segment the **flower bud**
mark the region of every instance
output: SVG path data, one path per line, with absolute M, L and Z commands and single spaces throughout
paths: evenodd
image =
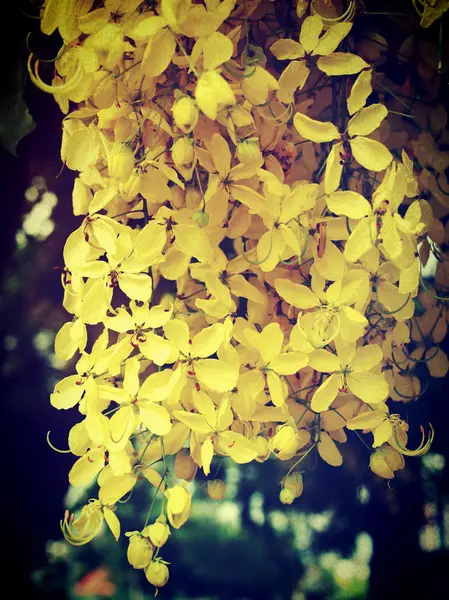
M 138 533 L 130 536 L 127 554 L 129 563 L 136 569 L 145 569 L 150 563 L 153 556 L 153 548 L 150 542 Z
M 376 474 L 381 477 L 388 479 L 394 478 L 394 471 L 404 468 L 405 464 L 403 455 L 387 444 L 385 444 L 375 450 L 371 455 L 369 465 L 371 470 Z
M 293 503 L 296 497 L 295 494 L 289 489 L 285 488 L 280 491 L 280 493 L 279 498 L 282 504 L 287 504 L 289 505 Z
M 188 519 L 190 515 L 191 505 L 191 494 L 181 485 L 177 485 L 166 490 L 164 495 L 168 498 L 167 509 L 167 515 L 170 523 L 175 529 L 179 529 Z
M 191 139 L 186 137 L 181 137 L 176 140 L 172 147 L 171 151 L 173 160 L 176 166 L 183 166 L 190 165 L 194 161 L 195 155 L 194 150 L 193 143 Z
M 185 202 L 186 208 L 191 209 L 198 209 L 202 202 L 202 198 L 200 193 L 198 189 L 194 187 L 190 186 L 186 188 L 185 198 Z
M 246 139 L 237 144 L 237 155 L 240 161 L 245 164 L 251 166 L 255 166 L 259 167 L 263 165 L 264 160 L 261 152 L 259 146 L 259 142 L 258 138 L 252 138 Z
M 301 473 L 297 472 L 293 472 L 286 476 L 282 481 L 283 489 L 287 489 L 293 493 L 296 499 L 302 494 L 303 490 L 303 479 Z
M 271 451 L 281 460 L 287 460 L 291 458 L 296 454 L 298 447 L 298 438 L 296 429 L 289 425 L 283 425 L 269 442 Z
M 119 180 L 126 183 L 133 173 L 135 161 L 134 155 L 130 147 L 125 144 L 116 141 L 111 148 L 108 164 L 108 169 L 110 177 Z
M 168 566 L 164 563 L 157 560 L 150 563 L 149 565 L 145 570 L 145 574 L 147 579 L 150 583 L 156 587 L 163 587 L 167 583 L 169 576 Z
M 174 208 L 179 210 L 180 209 L 184 207 L 185 203 L 185 191 L 183 190 L 178 186 L 175 186 L 171 188 L 171 203 L 173 207 Z
M 214 500 L 221 500 L 225 497 L 226 491 L 226 485 L 224 481 L 216 479 L 218 480 L 211 480 L 207 482 L 207 492 L 209 497 Z
M 196 221 L 200 227 L 206 227 L 209 221 L 209 216 L 206 212 L 202 211 L 197 211 L 192 215 L 192 219 L 195 223 Z
M 161 515 L 154 524 L 148 526 L 143 530 L 142 534 L 146 537 L 148 537 L 153 545 L 158 548 L 162 547 L 166 543 L 168 538 L 170 534 L 170 530 L 168 525 L 166 524 L 166 520 L 165 516 Z
M 192 131 L 198 120 L 198 110 L 193 99 L 188 96 L 183 96 L 173 105 L 173 116 L 175 123 L 184 133 L 188 133 Z
M 142 179 L 140 175 L 137 171 L 133 171 L 129 179 L 125 181 L 121 188 L 121 196 L 126 202 L 130 202 L 139 194 L 141 189 Z
M 188 449 L 181 449 L 177 454 L 175 460 L 174 469 L 176 477 L 190 482 L 195 478 L 196 473 L 198 469 L 198 465 L 193 460 Z
M 257 462 L 264 462 L 269 458 L 270 454 L 270 449 L 269 444 L 266 438 L 260 435 L 255 438 L 254 444 L 259 455 L 255 458 Z

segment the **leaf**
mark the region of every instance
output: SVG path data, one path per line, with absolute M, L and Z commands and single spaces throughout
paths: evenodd
M 340 138 L 340 134 L 336 126 L 330 122 L 323 122 L 312 119 L 309 117 L 300 113 L 296 113 L 294 117 L 294 125 L 298 132 L 306 139 L 312 140 L 317 143 L 329 142 Z
M 11 72 L 12 76 L 3 81 L 3 91 L 0 103 L 0 145 L 14 156 L 17 156 L 17 147 L 19 143 L 23 138 L 34 130 L 36 126 L 22 97 L 24 92 L 27 78 L 25 67 L 21 55 L 18 55 L 16 61 L 10 64 Z

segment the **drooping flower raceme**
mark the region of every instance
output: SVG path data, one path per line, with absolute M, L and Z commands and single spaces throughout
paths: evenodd
M 76 515 L 66 515 L 61 525 L 66 540 L 79 546 L 99 534 L 105 520 L 116 539 L 121 533 L 115 506 L 137 486 L 149 484 L 155 496 L 163 495 L 162 514 L 129 532 L 128 561 L 158 588 L 167 583 L 169 566 L 159 555 L 171 532 L 189 521 L 192 497 L 188 484 L 200 468 L 209 478 L 208 495 L 216 500 L 225 497 L 227 485 L 216 477 L 216 456 L 242 464 L 274 458 L 295 463 L 282 480 L 281 502 L 288 505 L 301 495 L 304 481 L 296 466 L 313 450 L 332 467 L 344 462 L 337 445 L 347 441 L 346 430 L 373 434 L 370 469 L 387 479 L 404 466 L 404 455 L 420 454 L 428 450 L 432 436 L 414 451 L 407 449 L 407 423 L 395 412 L 390 415 L 389 402 L 414 399 L 420 390 L 412 365 L 424 360 L 433 376 L 443 376 L 449 367 L 438 345 L 442 338 L 430 316 L 440 319 L 439 301 L 421 318 L 423 338 L 411 327 L 415 304 L 423 285 L 420 249 L 443 238 L 428 202 L 421 198 L 410 157 L 392 155 L 381 134 L 389 119 L 388 98 L 372 103 L 373 67 L 358 55 L 344 51 L 353 24 L 323 19 L 301 1 L 291 13 L 297 27 L 291 38 L 266 29 L 264 48 L 249 43 L 254 22 L 245 2 L 225 0 L 211 2 L 108 0 L 98 9 L 90 2 L 46 0 L 42 10 L 42 32 L 49 34 L 58 29 L 64 41 L 51 84 L 43 82 L 37 60 L 30 56 L 29 75 L 42 91 L 52 93 L 65 114 L 61 158 L 68 168 L 78 172 L 73 191 L 73 210 L 81 223 L 64 244 L 63 303 L 71 318 L 56 335 L 55 352 L 62 361 L 76 357 L 75 372 L 56 383 L 50 403 L 59 410 L 78 409 L 83 419 L 69 431 L 69 449 L 77 458 L 68 476 L 72 485 L 99 484 L 99 494 Z M 263 28 L 265 17 L 276 20 L 272 1 L 258 0 L 250 4 Z M 304 96 L 319 76 L 315 103 Z M 429 337 L 437 351 L 429 358 L 426 341 Z

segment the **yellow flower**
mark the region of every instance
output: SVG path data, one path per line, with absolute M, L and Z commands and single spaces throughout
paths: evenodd
M 357 279 L 345 285 L 341 280 L 333 283 L 325 291 L 316 285 L 312 278 L 312 289 L 300 284 L 294 283 L 286 279 L 275 279 L 275 286 L 277 294 L 292 306 L 302 309 L 316 309 L 301 318 L 300 325 L 304 325 L 308 336 L 309 343 L 316 348 L 322 347 L 339 337 L 346 342 L 355 342 L 363 333 L 364 329 L 368 322 L 363 315 L 350 306 L 357 302 L 357 297 L 363 284 L 363 279 Z
M 366 62 L 358 56 L 348 53 L 339 53 L 335 51 L 340 43 L 348 34 L 352 27 L 352 23 L 338 23 L 333 25 L 321 36 L 324 26 L 320 15 L 314 15 L 306 18 L 303 22 L 299 37 L 299 42 L 289 39 L 280 39 L 271 46 L 270 50 L 278 60 L 291 60 L 279 79 L 279 87 L 278 98 L 285 103 L 292 102 L 294 93 L 298 87 L 302 89 L 307 81 L 310 71 L 307 60 L 318 55 L 317 67 L 328 75 L 336 75 L 353 74 L 368 66 Z
M 389 112 L 383 104 L 374 104 L 368 107 L 360 108 L 349 120 L 346 130 L 341 134 L 338 129 L 333 123 L 317 121 L 297 111 L 294 117 L 294 125 L 299 134 L 304 138 L 319 143 L 330 142 L 339 140 L 332 148 L 326 160 L 326 166 L 324 182 L 325 192 L 329 194 L 333 192 L 339 187 L 342 170 L 346 160 L 353 158 L 361 165 L 369 170 L 378 171 L 386 170 L 393 158 L 391 153 L 381 142 L 365 137 L 378 128 Z
M 354 345 L 344 346 L 337 344 L 338 356 L 323 349 L 315 350 L 309 357 L 309 366 L 322 373 L 332 373 L 320 386 L 313 395 L 311 405 L 312 410 L 319 412 L 327 410 L 339 393 L 346 393 L 350 391 L 356 396 L 365 402 L 371 404 L 382 402 L 388 397 L 388 384 L 383 376 L 370 372 L 383 360 L 383 354 L 380 346 L 375 345 L 356 347 Z
M 98 500 L 90 500 L 88 504 L 83 507 L 79 516 L 76 518 L 67 511 L 61 524 L 61 529 L 65 539 L 71 544 L 75 546 L 80 546 L 89 542 L 101 531 L 104 519 L 117 541 L 120 535 L 120 523 L 116 515 L 109 507 L 105 506 Z

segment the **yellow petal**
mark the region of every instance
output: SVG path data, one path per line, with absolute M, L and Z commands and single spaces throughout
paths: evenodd
M 317 63 L 318 68 L 329 76 L 349 75 L 358 73 L 363 69 L 370 66 L 360 57 L 353 54 L 341 52 L 336 52 L 328 56 L 320 57 Z
M 231 365 L 223 361 L 214 359 L 202 359 L 195 362 L 195 373 L 198 381 L 208 389 L 212 391 L 223 392 L 229 391 L 236 387 L 238 378 L 238 366 Z
M 360 347 L 359 346 L 356 350 L 354 359 L 350 362 L 350 369 L 357 372 L 362 372 L 369 371 L 380 362 L 383 360 L 383 353 L 381 347 L 376 344 L 372 344 Z
M 342 143 L 336 143 L 332 148 L 326 159 L 326 164 L 324 180 L 324 185 L 325 193 L 329 194 L 337 190 L 340 184 L 341 177 L 343 166 L 340 157 L 340 152 L 342 147 Z
M 233 197 L 240 202 L 249 208 L 252 213 L 259 214 L 266 209 L 266 200 L 262 195 L 255 191 L 250 187 L 238 184 L 233 184 L 231 189 Z
M 322 412 L 328 409 L 336 397 L 341 386 L 341 376 L 337 374 L 331 374 L 315 392 L 312 398 L 311 405 L 311 409 L 316 412 Z
M 201 262 L 208 262 L 212 261 L 213 255 L 213 249 L 209 238 L 203 229 L 195 226 L 183 224 L 179 224 L 174 227 L 175 233 L 175 238 L 174 247 L 187 255 L 194 257 Z
M 382 410 L 378 409 L 372 411 L 370 410 L 358 415 L 350 420 L 346 423 L 346 427 L 351 430 L 355 430 L 359 429 L 364 430 L 370 430 L 374 429 L 384 421 L 388 419 L 388 415 Z
M 387 168 L 391 162 L 393 158 L 392 154 L 385 145 L 375 140 L 364 137 L 356 137 L 350 140 L 351 151 L 356 161 L 366 169 L 378 172 Z
M 319 40 L 312 53 L 312 56 L 317 55 L 326 56 L 334 52 L 342 40 L 347 36 L 351 29 L 353 24 L 350 22 L 342 22 L 331 26 L 328 30 Z
M 310 71 L 305 62 L 303 61 L 292 61 L 283 71 L 279 79 L 279 89 L 277 93 L 277 96 L 280 101 L 286 104 L 293 102 L 294 98 L 294 94 L 297 89 L 302 89 L 307 81 Z M 281 41 L 288 41 L 286 40 L 278 40 Z
M 116 541 L 118 541 L 120 534 L 120 521 L 116 515 L 111 509 L 107 507 L 103 507 L 103 512 L 105 520 Z
M 271 400 L 275 406 L 280 407 L 284 405 L 285 401 L 285 395 L 283 386 L 281 380 L 277 374 L 272 371 L 267 371 L 266 376 Z
M 349 135 L 352 136 L 359 135 L 364 136 L 368 135 L 378 128 L 386 117 L 388 113 L 387 108 L 382 104 L 374 104 L 365 108 L 361 108 L 349 121 L 347 129 Z
M 347 100 L 347 105 L 349 114 L 352 115 L 365 105 L 367 97 L 371 94 L 372 90 L 371 80 L 372 78 L 372 69 L 362 71 L 358 76 L 351 89 L 350 95 Z
M 343 215 L 353 219 L 360 219 L 372 213 L 372 209 L 370 203 L 359 193 L 352 191 L 337 191 L 330 194 L 327 198 L 327 204 L 329 209 L 336 215 Z
M 303 58 L 305 53 L 304 49 L 301 44 L 290 39 L 280 39 L 270 46 L 270 50 L 278 60 L 291 60 L 301 58 Z
M 191 348 L 191 356 L 197 358 L 207 358 L 215 353 L 224 340 L 225 331 L 223 326 L 221 323 L 217 323 L 209 327 L 203 329 L 193 337 Z
M 285 279 L 275 279 L 275 287 L 278 294 L 289 304 L 297 308 L 301 308 L 305 309 L 312 308 L 319 306 L 319 300 L 316 294 L 307 287 L 303 285 L 294 283 L 292 281 Z
M 269 364 L 270 369 L 281 375 L 291 375 L 296 373 L 307 365 L 308 361 L 308 355 L 297 352 L 291 352 L 287 353 L 282 353 L 276 356 Z
M 217 116 L 217 112 L 227 106 L 232 106 L 236 101 L 234 93 L 226 80 L 216 71 L 206 71 L 200 77 L 197 83 L 195 91 L 195 98 L 200 109 L 209 119 L 216 120 Z
M 179 421 L 184 424 L 188 427 L 193 431 L 200 434 L 209 434 L 213 431 L 210 425 L 207 421 L 205 416 L 194 413 L 189 413 L 185 411 L 175 410 L 172 415 Z
M 300 36 L 299 40 L 304 49 L 306 53 L 311 53 L 316 46 L 318 42 L 319 37 L 323 29 L 323 23 L 321 18 L 318 14 L 313 16 L 310 16 L 305 19 L 301 27 Z
M 343 278 L 346 273 L 346 261 L 342 253 L 333 242 L 327 242 L 324 254 L 322 257 L 315 256 L 315 266 L 319 274 L 326 279 L 330 281 L 335 281 Z
M 211 139 L 210 143 L 212 154 L 213 159 L 218 172 L 221 178 L 225 178 L 229 174 L 230 170 L 231 159 L 231 155 L 228 144 L 224 138 L 218 133 L 214 133 Z
M 342 465 L 343 461 L 342 456 L 335 443 L 328 433 L 321 431 L 320 434 L 320 440 L 317 445 L 319 454 L 321 458 L 331 466 L 338 466 Z
M 294 117 L 294 125 L 297 131 L 306 139 L 311 140 L 317 143 L 329 142 L 340 138 L 340 134 L 336 126 L 330 122 L 323 122 L 315 120 L 301 113 L 296 113 Z
M 340 363 L 340 359 L 334 354 L 326 350 L 322 349 L 318 349 L 313 352 L 309 355 L 309 366 L 315 370 L 324 373 L 332 373 L 341 369 Z
M 206 476 L 210 474 L 210 468 L 214 453 L 213 445 L 210 437 L 208 437 L 202 445 L 201 448 L 201 459 L 203 471 Z
M 204 44 L 203 55 L 203 60 L 204 68 L 211 71 L 230 59 L 233 53 L 233 43 L 226 35 L 216 31 L 207 37 Z
M 148 43 L 141 64 L 141 69 L 146 76 L 151 77 L 156 77 L 164 72 L 170 64 L 176 48 L 176 41 L 172 32 L 168 28 L 162 30 L 153 36 Z
M 113 505 L 120 499 L 126 495 L 134 486 L 136 482 L 136 477 L 129 474 L 127 474 L 117 477 L 110 477 L 101 485 L 99 493 L 99 498 L 101 502 L 107 505 Z
M 352 232 L 345 245 L 344 254 L 345 259 L 351 262 L 355 262 L 373 247 L 376 240 L 375 223 L 374 219 L 366 218 L 361 220 Z
M 99 448 L 90 450 L 83 456 L 76 461 L 69 473 L 69 483 L 74 486 L 84 486 L 90 484 L 92 481 L 104 467 L 104 448 Z
M 166 21 L 164 17 L 160 16 L 151 16 L 139 21 L 137 25 L 133 28 L 129 34 L 130 37 L 136 40 L 144 39 L 153 36 L 166 26 Z
M 122 291 L 130 298 L 136 300 L 145 302 L 151 297 L 153 288 L 152 279 L 148 274 L 140 273 L 136 274 L 124 273 L 118 275 L 117 280 Z
M 55 353 L 57 357 L 61 360 L 66 361 L 70 359 L 78 349 L 78 344 L 71 338 L 71 333 L 73 322 L 66 322 L 60 329 L 57 334 L 55 338 Z
M 352 393 L 365 402 L 373 404 L 385 401 L 389 394 L 388 384 L 383 375 L 378 375 L 371 373 L 367 373 L 355 372 L 357 373 L 352 373 L 347 376 L 348 386 Z
M 140 419 L 149 430 L 159 436 L 165 435 L 170 432 L 172 425 L 170 420 L 170 416 L 166 408 L 155 403 L 151 402 L 139 402 L 139 411 Z

